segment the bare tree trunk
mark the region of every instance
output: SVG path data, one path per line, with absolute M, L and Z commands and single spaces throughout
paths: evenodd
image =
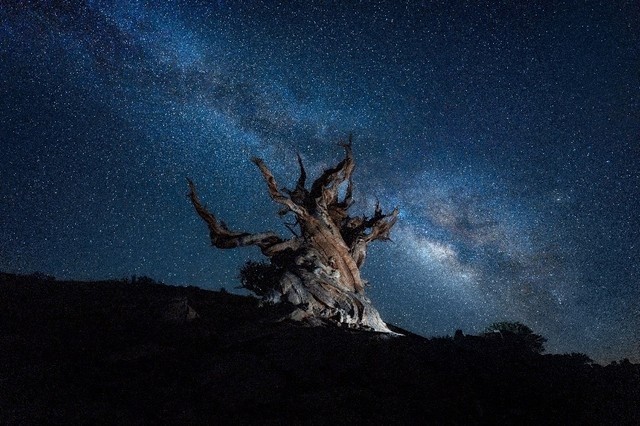
M 350 142 L 341 144 L 346 153 L 345 158 L 336 166 L 327 170 L 306 189 L 306 171 L 299 155 L 300 175 L 295 190 L 279 189 L 271 172 L 261 159 L 253 159 L 265 179 L 271 199 L 284 206 L 281 215 L 292 213 L 296 220 L 295 225 L 299 230 L 294 238 L 284 240 L 272 232 L 254 234 L 231 231 L 202 205 L 196 193 L 194 183 L 189 181 L 190 199 L 198 214 L 208 225 L 212 244 L 219 248 L 232 248 L 251 245 L 257 245 L 268 258 L 284 272 L 266 299 L 273 301 L 286 301 L 297 307 L 290 318 L 312 322 L 331 322 L 352 327 L 390 333 L 389 329 L 364 293 L 365 283 L 360 275 L 368 244 L 376 240 L 388 240 L 389 231 L 396 222 L 398 210 L 385 215 L 377 205 L 373 217 L 358 216 L 350 218 L 348 211 L 352 204 L 352 174 L 355 166 Z M 341 201 L 338 195 L 340 184 L 347 183 L 345 196 Z

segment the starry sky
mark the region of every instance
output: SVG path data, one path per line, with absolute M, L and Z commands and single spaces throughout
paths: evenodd
M 250 157 L 262 156 L 283 186 L 297 180 L 296 152 L 300 152 L 312 175 L 343 157 L 335 142 L 353 132 L 356 160 L 354 213 L 371 212 L 377 198 L 387 210 L 397 206 L 402 210 L 390 242 L 372 244 L 362 275 L 372 283 L 368 291 L 385 320 L 428 336 L 451 335 L 457 328 L 475 334 L 497 320 L 521 321 L 547 338 L 550 352 L 582 352 L 602 361 L 626 357 L 640 363 L 640 4 L 636 1 L 275 1 L 197 1 L 164 2 L 110 1 L 3 1 L 0 5 L 0 270 L 17 273 L 43 272 L 64 279 L 99 279 L 146 275 L 170 284 L 234 289 L 239 267 L 248 259 L 260 259 L 258 249 L 212 250 L 206 228 L 188 204 L 185 177 L 192 177 L 208 207 L 235 229 L 254 232 L 273 230 L 288 235 Z

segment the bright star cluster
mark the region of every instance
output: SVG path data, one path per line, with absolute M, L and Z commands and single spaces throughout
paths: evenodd
M 627 357 L 640 362 L 640 170 L 640 84 L 637 66 L 640 55 L 640 5 L 636 2 L 511 2 L 387 1 L 372 2 L 178 1 L 169 3 L 89 0 L 3 2 L 0 6 L 0 218 L 0 270 L 21 273 L 40 271 L 64 279 L 95 279 L 147 275 L 171 284 L 193 284 L 206 288 L 235 287 L 238 267 L 248 258 L 259 258 L 258 250 L 212 250 L 205 230 L 186 199 L 186 176 L 195 181 L 206 204 L 234 229 L 252 231 L 275 230 L 287 235 L 250 157 L 263 157 L 283 185 L 291 185 L 297 176 L 295 153 L 300 151 L 311 175 L 336 162 L 342 155 L 335 142 L 353 132 L 355 139 L 357 212 L 371 212 L 377 200 L 388 210 L 398 205 L 402 213 L 389 242 L 372 245 L 363 274 L 372 283 L 368 291 L 386 320 L 426 335 L 452 334 L 458 327 L 471 334 L 498 320 L 519 320 L 549 339 L 550 351 L 584 352 L 599 360 Z

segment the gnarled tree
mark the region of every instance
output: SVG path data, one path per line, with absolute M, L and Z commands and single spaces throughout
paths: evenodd
M 212 245 L 222 249 L 256 245 L 282 273 L 274 289 L 264 297 L 272 301 L 287 301 L 297 308 L 291 314 L 292 319 L 330 322 L 382 332 L 391 332 L 364 292 L 366 282 L 361 278 L 360 270 L 365 260 L 368 245 L 377 240 L 388 240 L 390 230 L 397 221 L 398 208 L 385 215 L 378 203 L 372 216 L 350 216 L 348 212 L 353 203 L 353 182 L 352 177 L 355 166 L 350 138 L 349 143 L 339 143 L 345 150 L 345 158 L 334 167 L 327 169 L 308 187 L 306 183 L 307 176 L 300 154 L 298 160 L 300 175 L 294 189 L 279 188 L 273 175 L 262 159 L 256 158 L 252 160 L 257 166 L 266 182 L 270 197 L 283 207 L 279 215 L 294 214 L 295 224 L 289 225 L 295 237 L 285 240 L 273 232 L 253 233 L 232 231 L 203 206 L 196 192 L 194 183 L 189 179 L 189 197 L 198 214 L 208 226 Z M 342 184 L 346 185 L 343 197 L 340 190 Z

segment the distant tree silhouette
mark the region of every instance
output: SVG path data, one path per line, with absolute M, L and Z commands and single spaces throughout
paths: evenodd
M 152 278 L 145 275 L 141 276 L 132 275 L 131 280 L 131 284 L 144 285 L 151 285 L 162 284 Z
M 48 275 L 44 273 L 38 271 L 33 273 L 29 275 L 29 277 L 37 281 L 44 281 L 51 282 L 56 280 L 55 276 Z
M 487 327 L 482 334 L 483 337 L 503 343 L 506 346 L 516 349 L 525 349 L 537 353 L 541 353 L 545 351 L 544 344 L 547 339 L 535 333 L 527 326 L 519 322 L 514 322 L 504 321 L 494 323 Z
M 581 353 L 571 352 L 573 353 L 562 355 L 571 362 L 577 365 L 583 365 L 592 364 L 594 361 L 587 355 L 583 353 Z

